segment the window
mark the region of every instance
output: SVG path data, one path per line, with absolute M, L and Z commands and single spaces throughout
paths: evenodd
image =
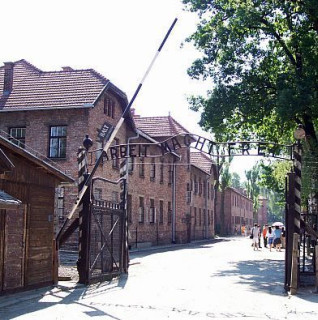
M 203 186 L 203 197 L 206 198 L 206 184 L 204 181 Z
M 198 208 L 194 207 L 194 225 L 197 225 L 197 209 Z
M 139 177 L 144 178 L 145 171 L 144 158 L 140 158 L 139 173 Z
M 199 196 L 203 195 L 202 194 L 202 181 L 200 176 L 199 178 Z
M 168 178 L 168 184 L 171 185 L 173 181 L 173 165 L 169 165 Z
M 116 204 L 119 203 L 119 193 L 115 191 L 112 191 L 112 202 Z
M 201 227 L 202 219 L 202 212 L 200 207 L 199 209 L 199 224 Z
M 152 159 L 150 170 L 150 181 L 155 181 L 156 170 L 155 161 L 156 160 Z
M 59 220 L 59 221 L 63 222 L 64 220 L 64 188 L 62 187 L 63 188 L 58 188 L 56 189 L 57 203 L 57 213 Z
M 154 199 L 150 199 L 150 206 L 149 217 L 149 221 L 150 223 L 154 223 L 155 221 L 155 210 Z
M 102 198 L 102 189 L 100 188 L 94 188 L 93 195 L 95 200 L 101 200 Z
M 25 146 L 25 138 L 26 128 L 24 127 L 18 127 L 14 128 L 10 128 L 9 131 L 9 140 L 20 147 L 24 148 Z
M 191 187 L 190 183 L 187 183 L 187 191 L 186 200 L 187 204 L 190 204 L 191 202 Z
M 172 222 L 172 211 L 171 202 L 168 202 L 168 213 L 167 211 L 168 217 L 167 217 L 168 219 L 168 224 L 171 224 Z
M 163 213 L 164 215 L 163 211 L 163 208 L 164 204 L 162 200 L 160 200 L 159 205 L 159 223 L 161 223 L 162 225 L 163 221 Z
M 128 173 L 131 174 L 133 173 L 134 167 L 134 157 L 129 157 L 128 160 Z
M 164 167 L 163 160 L 161 160 L 160 167 L 160 184 L 163 184 L 164 182 Z
M 66 156 L 66 126 L 53 126 L 51 127 L 50 128 L 50 138 L 49 153 L 49 157 L 52 158 L 65 158 Z
M 105 96 L 104 101 L 104 114 L 108 116 L 109 117 L 114 118 L 114 114 L 115 104 L 114 100 L 109 97 L 110 96 Z
M 138 221 L 139 223 L 143 223 L 144 221 L 144 199 L 143 197 L 139 197 L 139 210 Z
M 194 194 L 197 194 L 198 192 L 198 187 L 196 175 L 194 175 Z

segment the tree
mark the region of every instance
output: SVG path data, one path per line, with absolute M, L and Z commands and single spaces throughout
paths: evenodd
M 246 186 L 247 188 L 248 197 L 253 200 L 253 209 L 254 221 L 257 221 L 257 216 L 256 218 L 257 211 L 259 207 L 259 203 L 258 199 L 260 194 L 259 180 L 260 174 L 260 168 L 258 164 L 257 164 L 253 166 L 251 170 L 249 170 L 245 171 L 247 182 Z
M 232 173 L 231 186 L 236 189 L 240 189 L 241 187 L 241 183 L 239 174 L 235 172 Z
M 192 109 L 202 112 L 200 124 L 204 129 L 214 132 L 226 132 L 234 138 L 244 139 L 263 138 L 268 141 L 285 143 L 293 141 L 292 133 L 298 124 L 304 127 L 311 151 L 318 149 L 316 132 L 318 109 L 318 0 L 248 0 L 244 1 L 226 0 L 182 0 L 188 10 L 198 13 L 200 20 L 196 32 L 186 40 L 192 42 L 196 48 L 202 52 L 202 57 L 194 61 L 188 72 L 192 78 L 212 79 L 211 88 L 206 97 L 200 96 L 190 98 Z
M 230 186 L 231 178 L 231 174 L 229 170 L 229 163 L 227 162 L 223 162 L 222 173 L 221 171 L 220 180 L 220 189 L 221 193 L 220 204 L 220 223 L 221 221 L 220 230 L 220 234 L 223 235 L 226 233 L 225 226 L 225 199 L 225 189 Z

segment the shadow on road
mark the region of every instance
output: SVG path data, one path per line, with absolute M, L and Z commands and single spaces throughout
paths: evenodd
M 272 294 L 277 295 L 285 295 L 287 294 L 284 289 L 284 261 L 280 260 L 275 260 L 267 259 L 262 261 L 255 260 L 251 260 L 241 261 L 237 263 L 233 263 L 229 270 L 225 270 L 221 272 L 213 274 L 212 276 L 224 277 L 227 276 L 238 276 L 238 284 L 244 285 L 248 286 L 251 291 L 261 291 Z
M 67 287 L 60 284 L 51 290 L 47 288 L 38 289 L 32 296 L 28 296 L 26 292 L 21 293 L 13 299 L 11 305 L 10 303 L 0 308 L 0 320 L 7 320 L 15 318 L 28 313 L 44 310 L 56 305 L 65 306 L 71 304 L 75 304 L 79 306 L 83 306 L 88 310 L 83 312 L 89 317 L 102 316 L 106 316 L 112 319 L 118 320 L 120 319 L 102 310 L 88 302 L 86 303 L 84 299 L 97 297 L 113 290 L 119 290 L 124 288 L 127 280 L 128 275 L 123 275 L 118 279 L 108 282 L 97 283 L 96 285 L 84 286 L 80 285 L 74 288 Z
M 182 244 L 175 244 L 159 246 L 155 246 L 147 248 L 134 250 L 131 250 L 130 253 L 131 258 L 138 257 L 144 257 L 153 254 L 179 250 L 198 249 L 202 249 L 207 247 L 205 246 L 210 246 L 219 243 L 219 242 L 230 241 L 230 239 L 224 238 L 220 238 L 216 239 L 212 239 L 199 241 L 194 241 L 190 243 Z

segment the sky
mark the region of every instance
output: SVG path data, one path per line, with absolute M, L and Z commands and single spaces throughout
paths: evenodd
M 213 87 L 211 82 L 192 80 L 187 74 L 187 69 L 200 54 L 192 45 L 187 43 L 181 48 L 183 41 L 196 29 L 197 17 L 194 13 L 184 11 L 181 0 L 57 0 L 9 0 L 1 3 L 1 17 L 0 21 L 1 37 L 0 63 L 24 59 L 44 71 L 57 71 L 66 65 L 76 69 L 94 69 L 103 75 L 124 92 L 130 100 L 142 79 L 157 51 L 159 46 L 175 18 L 179 19 L 148 75 L 132 107 L 140 116 L 166 116 L 170 114 L 191 133 L 211 137 L 199 127 L 200 114 L 189 109 L 187 97 L 193 94 L 205 95 L 206 89 Z M 236 157 L 231 166 L 231 170 L 237 172 L 244 178 L 244 170 L 249 169 L 255 162 L 255 157 Z

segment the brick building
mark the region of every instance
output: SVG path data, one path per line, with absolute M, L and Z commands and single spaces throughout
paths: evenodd
M 262 226 L 263 226 L 268 223 L 267 210 L 268 212 L 268 199 L 262 196 L 259 196 L 258 201 L 259 199 L 259 205 L 260 205 L 258 209 L 257 214 L 258 224 Z
M 207 238 L 214 236 L 214 195 L 213 184 L 214 178 L 211 173 L 212 165 L 212 161 L 205 154 L 198 152 L 191 152 L 189 148 L 179 148 L 168 170 L 167 184 L 170 190 L 166 190 L 168 195 L 171 194 L 171 203 L 169 206 L 168 224 L 171 224 L 171 238 L 173 242 L 188 242 L 192 240 Z M 141 117 L 134 114 L 134 119 L 138 130 L 145 133 L 157 141 L 162 142 L 171 137 L 188 134 L 190 133 L 171 116 L 161 117 Z M 164 166 L 164 162 L 159 163 L 160 173 Z M 149 188 L 145 184 L 144 187 Z
M 68 66 L 59 71 L 42 71 L 23 59 L 13 63 L 5 63 L 0 69 L 0 88 L 3 88 L 0 100 L 0 133 L 6 135 L 16 144 L 34 150 L 53 161 L 76 180 L 78 168 L 76 154 L 86 134 L 93 140 L 93 145 L 88 155 L 88 169 L 91 170 L 107 138 L 108 128 L 114 127 L 121 117 L 123 111 L 127 104 L 127 96 L 107 79 L 92 69 L 82 70 L 74 70 Z M 132 155 L 128 162 L 128 192 L 127 207 L 130 226 L 131 243 L 149 243 L 149 244 L 190 241 L 194 239 L 210 237 L 214 234 L 213 220 L 213 178 L 210 173 L 212 162 L 208 157 L 202 154 L 194 154 L 185 148 L 160 156 L 157 143 L 176 134 L 189 133 L 171 117 L 154 117 L 150 118 L 134 117 L 128 113 L 112 145 L 129 144 Z M 77 197 L 77 188 L 62 187 L 57 189 L 56 199 L 59 224 L 61 225 Z M 114 146 L 116 155 L 112 154 L 103 161 L 96 172 L 97 176 L 113 181 L 118 180 L 121 160 Z M 93 195 L 95 199 L 100 199 L 119 203 L 120 186 L 97 181 L 93 185 Z M 148 149 L 141 150 L 140 143 L 154 143 Z
M 229 187 L 224 190 L 224 227 L 223 225 L 224 234 L 228 235 L 232 235 L 241 231 L 243 225 L 248 231 L 253 225 L 253 203 L 252 199 L 248 198 L 243 191 Z M 217 231 L 221 230 L 221 225 L 222 221 L 221 216 L 221 202 L 223 198 L 220 191 L 218 195 L 217 199 L 216 219 L 215 223 Z

